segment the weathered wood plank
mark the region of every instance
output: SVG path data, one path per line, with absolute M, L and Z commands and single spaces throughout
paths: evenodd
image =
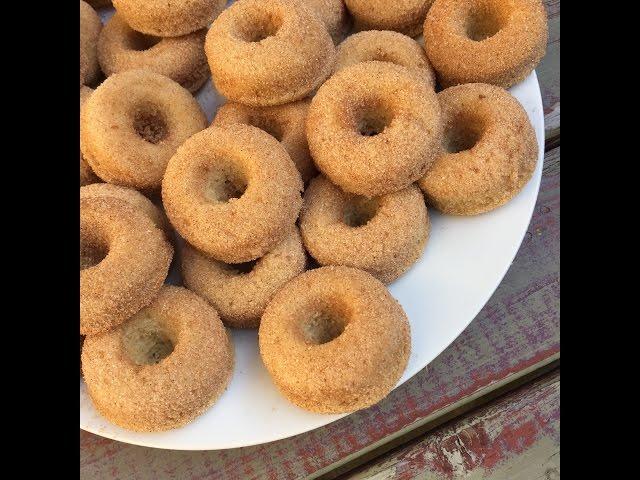
M 540 83 L 545 115 L 545 136 L 547 140 L 548 148 L 553 148 L 559 144 L 560 129 L 560 0 L 545 0 L 545 6 L 548 18 L 549 34 L 547 46 L 547 50 L 545 56 L 536 69 Z
M 560 414 L 559 410 L 560 374 L 557 370 L 537 381 L 529 384 L 457 420 L 417 441 L 399 448 L 352 472 L 343 478 L 351 480 L 436 479 L 469 478 L 474 479 L 502 480 L 560 479 Z
M 545 171 L 534 215 L 521 248 L 503 282 L 485 307 L 463 334 L 430 365 L 374 407 L 351 415 L 320 429 L 270 444 L 216 452 L 187 452 L 156 450 L 124 444 L 81 432 L 81 475 L 86 479 L 111 478 L 220 478 L 235 479 L 268 478 L 286 479 L 317 476 L 420 427 L 464 406 L 525 374 L 551 362 L 559 356 L 559 148 L 546 154 L 545 164 L 555 166 Z

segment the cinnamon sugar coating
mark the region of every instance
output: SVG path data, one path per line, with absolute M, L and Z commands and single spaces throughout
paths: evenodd
M 93 197 L 80 199 L 80 334 L 85 335 L 95 335 L 112 329 L 130 317 L 153 300 L 166 278 L 173 253 L 173 247 L 169 244 L 164 235 L 141 210 L 120 199 L 109 197 Z
M 437 0 L 429 12 L 424 23 L 425 50 L 443 87 L 469 83 L 488 83 L 507 88 L 525 79 L 544 56 L 548 33 L 546 14 L 541 0 Z
M 239 124 L 213 126 L 194 135 L 181 145 L 169 162 L 162 185 L 162 198 L 168 218 L 180 235 L 196 248 L 225 263 L 240 263 L 254 260 L 264 255 L 279 244 L 295 223 L 302 203 L 301 193 L 303 185 L 298 171 L 282 145 L 270 135 L 255 127 Z
M 345 413 L 368 407 L 383 399 L 397 383 L 407 365 L 411 347 L 409 322 L 401 306 L 389 293 L 385 286 L 368 273 L 348 267 L 329 266 L 307 271 L 286 284 L 274 297 L 263 314 L 259 330 L 259 344 L 262 360 L 278 388 L 291 402 L 304 409 L 320 413 Z
M 304 98 L 309 95 L 330 76 L 335 60 L 335 47 L 323 23 L 309 6 L 298 0 L 274 0 L 267 2 L 260 0 L 238 0 L 220 14 L 211 27 L 206 38 L 205 49 L 216 89 L 231 101 L 254 106 L 280 105 Z
M 164 286 L 152 303 L 117 328 L 101 335 L 87 337 L 82 348 L 82 368 L 89 395 L 100 414 L 118 426 L 131 430 L 146 432 L 162 431 L 180 427 L 190 422 L 203 413 L 221 396 L 231 379 L 234 363 L 234 350 L 227 332 L 213 307 L 195 294 L 181 287 Z
M 538 156 L 538 146 L 534 130 L 523 107 L 508 91 L 496 86 L 484 84 L 466 84 L 448 88 L 439 93 L 438 98 L 442 107 L 444 129 L 442 153 L 419 183 L 428 203 L 444 213 L 455 215 L 475 215 L 495 209 L 507 202 L 520 191 L 532 176 Z
M 427 241 L 430 229 L 429 219 L 423 196 L 417 186 L 412 185 L 400 191 L 369 199 L 346 193 L 321 176 L 317 176 L 305 191 L 303 207 L 300 218 L 300 228 L 305 247 L 320 265 L 344 265 L 365 270 L 384 283 L 390 283 L 401 275 L 421 256 Z
M 135 31 L 125 22 L 121 15 L 116 13 L 105 25 L 100 35 L 98 43 L 98 58 L 103 71 L 107 75 L 133 69 L 146 69 L 167 76 L 191 92 L 196 92 L 206 81 L 211 76 L 204 51 L 205 28 L 183 36 L 163 38 L 145 35 Z

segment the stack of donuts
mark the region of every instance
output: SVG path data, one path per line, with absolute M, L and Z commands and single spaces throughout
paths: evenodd
M 496 209 L 514 197 L 531 178 L 539 154 L 535 134 L 522 105 L 505 89 L 527 78 L 544 54 L 547 35 L 546 15 L 540 0 L 237 0 L 225 8 L 225 0 L 112 0 L 115 13 L 103 27 L 93 7 L 81 0 L 80 91 L 80 302 L 81 372 L 96 409 L 111 422 L 135 431 L 158 431 L 181 427 L 210 408 L 232 381 L 234 355 L 230 329 L 258 329 L 260 355 L 277 388 L 295 405 L 317 413 L 349 412 L 376 404 L 395 387 L 408 363 L 412 338 L 406 313 L 385 287 L 409 270 L 427 247 L 430 229 L 428 207 L 449 215 L 477 215 Z M 194 95 L 210 77 L 216 90 L 228 101 L 217 110 L 211 126 Z M 172 263 L 182 276 L 177 286 L 165 284 Z

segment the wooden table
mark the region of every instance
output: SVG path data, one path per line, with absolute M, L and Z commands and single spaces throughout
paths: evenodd
M 536 207 L 524 241 L 510 269 L 491 299 L 461 336 L 433 362 L 377 405 L 316 430 L 287 439 L 259 446 L 220 451 L 192 452 L 158 450 L 124 444 L 81 431 L 81 478 L 88 480 L 109 478 L 192 479 L 259 479 L 336 478 L 368 479 L 415 478 L 427 479 L 474 478 L 508 479 L 559 478 L 559 280 L 560 150 L 559 37 L 560 1 L 546 0 L 550 33 L 547 53 L 537 70 L 541 85 L 545 110 L 546 148 L 542 181 Z

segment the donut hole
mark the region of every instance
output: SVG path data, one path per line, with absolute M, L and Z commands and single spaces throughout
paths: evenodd
M 453 154 L 472 149 L 477 144 L 481 137 L 484 129 L 481 123 L 475 119 L 463 116 L 457 118 L 452 122 L 447 125 L 443 136 L 445 149 L 447 153 Z
M 249 124 L 264 131 L 273 137 L 281 143 L 284 134 L 283 130 L 280 124 L 276 122 L 269 118 L 260 117 L 256 116 L 250 118 Z
M 470 12 L 467 18 L 465 32 L 467 37 L 471 40 L 480 42 L 493 36 L 501 30 L 505 22 L 500 14 L 492 9 L 482 8 L 482 9 L 474 10 Z
M 158 363 L 171 354 L 174 349 L 174 344 L 168 332 L 163 328 L 162 323 L 157 320 L 146 311 L 142 311 L 133 317 L 124 325 L 122 339 L 124 350 L 129 359 L 136 365 L 153 365 Z
M 370 199 L 365 197 L 355 196 L 345 204 L 343 215 L 343 220 L 345 224 L 351 227 L 360 227 L 366 225 L 377 213 L 379 206 L 379 202 L 374 198 Z
M 346 323 L 341 315 L 329 308 L 324 308 L 311 314 L 308 318 L 304 319 L 301 325 L 301 329 L 304 339 L 308 344 L 319 345 L 327 343 L 339 337 L 345 329 Z
M 100 240 L 94 239 L 83 239 L 81 236 L 80 251 L 80 271 L 97 265 L 103 261 L 109 253 L 108 245 Z
M 230 266 L 235 273 L 240 275 L 247 274 L 253 271 L 258 261 L 259 260 L 255 260 L 251 261 L 238 264 L 234 264 L 230 265 Z
M 133 127 L 136 133 L 144 140 L 155 145 L 167 137 L 168 131 L 166 119 L 162 111 L 156 106 L 149 104 L 144 104 L 135 109 L 133 116 Z
M 128 37 L 128 45 L 131 50 L 138 51 L 143 51 L 147 50 L 151 48 L 160 42 L 163 38 L 144 34 L 133 30 L 132 29 Z
M 244 41 L 250 43 L 255 43 L 260 42 L 268 38 L 276 35 L 283 23 L 282 17 L 276 12 L 269 12 L 256 10 L 256 11 L 247 12 L 247 15 L 243 16 L 237 27 L 237 33 L 239 38 Z
M 244 193 L 247 187 L 247 180 L 243 172 L 230 162 L 223 162 L 208 171 L 204 194 L 205 198 L 212 203 L 222 203 L 227 202 L 233 199 L 239 199 Z
M 358 133 L 362 136 L 371 137 L 381 134 L 391 123 L 393 116 L 389 110 L 378 105 L 365 107 L 358 110 L 356 114 L 356 120 Z

